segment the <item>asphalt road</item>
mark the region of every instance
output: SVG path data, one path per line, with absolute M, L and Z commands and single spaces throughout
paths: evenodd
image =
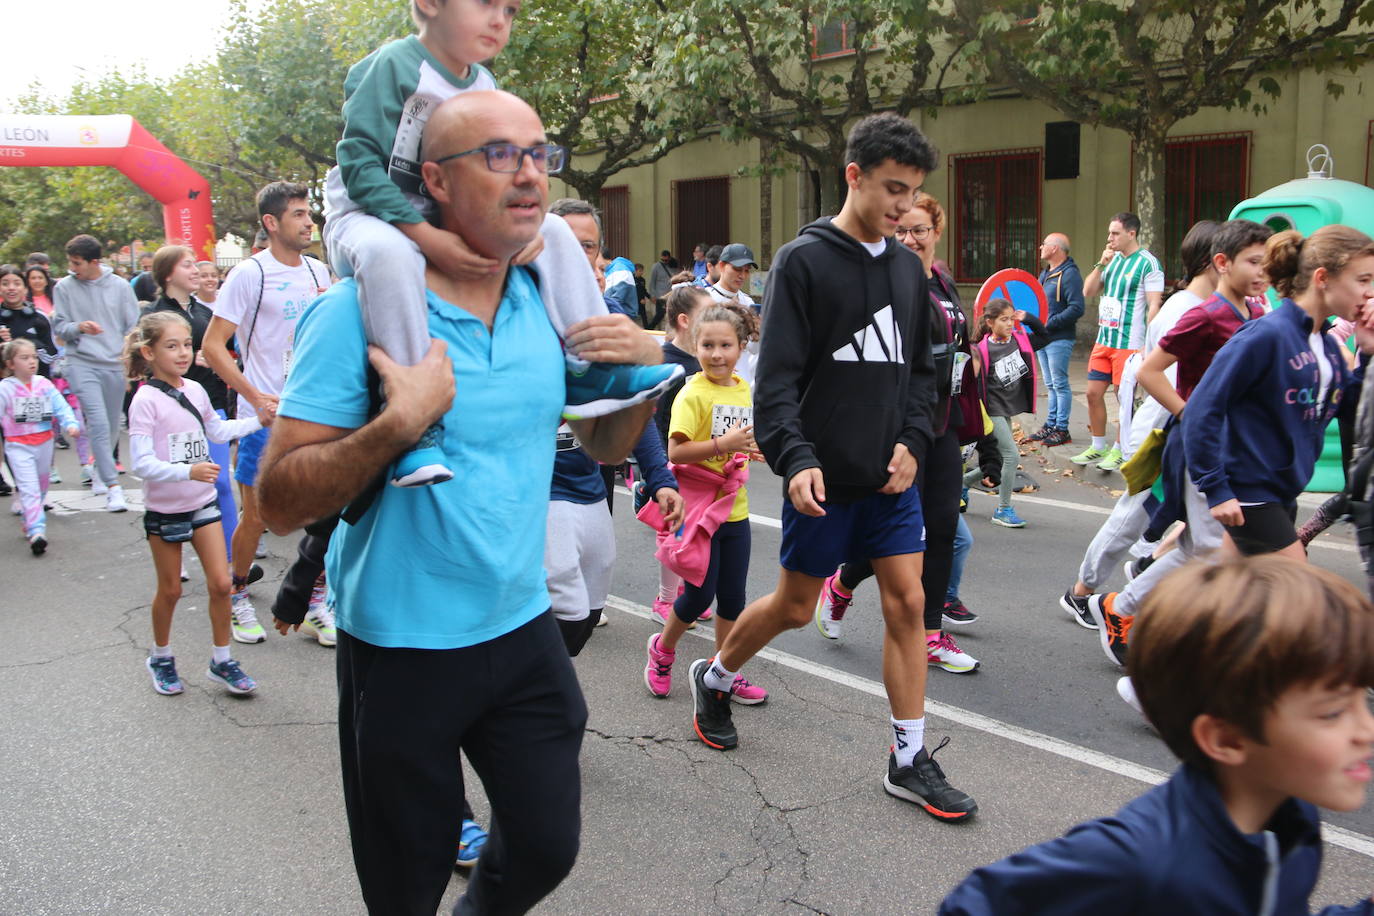
M 1092 633 L 1075 626 L 1056 604 L 1112 497 L 1095 479 L 1064 478 L 1029 462 L 1043 489 L 1016 502 L 1029 527 L 1015 532 L 990 525 L 993 498 L 976 494 L 968 516 L 975 540 L 962 597 L 982 618 L 956 636 L 983 665 L 975 675 L 931 671 L 929 740 L 953 739 L 940 756 L 952 781 L 980 800 L 979 818 L 959 828 L 941 824 L 881 792 L 887 736 L 879 679 L 879 613 L 874 586 L 861 588 L 841 641 L 829 643 L 811 627 L 784 635 L 748 672 L 774 694 L 767 705 L 737 711 L 742 746 L 728 755 L 709 751 L 690 735 L 690 699 L 680 685 L 667 700 L 651 699 L 642 683 L 643 643 L 653 628 L 644 611 L 658 585 L 650 531 L 632 519 L 622 494 L 615 517 L 619 554 L 607 627 L 598 631 L 577 664 L 592 715 L 582 757 L 584 846 L 574 873 L 539 909 L 548 913 L 901 913 L 928 912 L 969 869 L 1117 808 L 1174 766 L 1166 749 L 1113 690 L 1117 675 Z M 195 562 L 173 633 L 188 693 L 168 699 L 152 692 L 144 669 L 153 574 L 136 512 L 110 516 L 96 499 L 69 484 L 56 489 L 49 555 L 34 560 L 13 528 L 0 538 L 0 839 L 0 913 L 360 913 L 339 791 L 333 653 L 298 636 L 235 649 L 262 688 L 252 699 L 232 698 L 203 679 L 209 636 Z M 1330 818 L 1324 878 L 1313 903 L 1351 902 L 1374 891 L 1374 806 Z M 751 482 L 754 545 L 749 594 L 770 590 L 776 578 L 780 486 L 764 469 Z M 1358 563 L 1345 532 L 1335 532 L 1313 549 L 1313 560 L 1358 580 Z M 254 593 L 264 611 L 294 543 L 269 537 L 268 577 Z M 684 643 L 679 680 L 690 657 L 710 651 L 705 640 Z M 487 810 L 476 782 L 469 793 L 482 818 Z M 446 902 L 461 894 L 463 878 L 455 873 Z M 74 459 L 63 452 L 63 472 L 75 479 Z

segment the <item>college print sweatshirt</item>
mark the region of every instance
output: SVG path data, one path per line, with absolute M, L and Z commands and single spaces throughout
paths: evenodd
M 1323 445 L 1324 429 L 1336 413 L 1351 377 L 1337 343 L 1324 333 L 1319 333 L 1316 352 L 1312 345 L 1313 318 L 1287 298 L 1279 308 L 1261 318 L 1246 322 L 1221 348 L 1186 404 L 1182 424 L 1188 472 L 1211 507 L 1233 498 L 1245 503 L 1290 503 L 1298 497 L 1311 478 Z M 1322 392 L 1319 359 L 1330 367 L 1330 382 Z
M 885 485 L 894 446 L 901 442 L 920 460 L 931 441 L 936 388 L 931 348 L 927 282 L 920 258 L 890 238 L 876 257 L 852 237 L 835 227 L 829 217 L 804 226 L 798 238 L 782 247 L 774 258 L 764 299 L 761 344 L 755 388 L 755 436 L 771 468 L 788 482 L 798 471 L 821 468 L 829 503 L 855 501 Z

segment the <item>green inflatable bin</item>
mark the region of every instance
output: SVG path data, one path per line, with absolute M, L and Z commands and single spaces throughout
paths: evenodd
M 1326 225 L 1345 224 L 1374 236 L 1374 188 L 1331 177 L 1332 161 L 1325 147 L 1317 146 L 1308 151 L 1309 172 L 1307 178 L 1286 182 L 1238 204 L 1229 215 L 1231 219 L 1244 218 L 1266 225 L 1276 231 L 1296 229 L 1305 236 Z M 1333 422 L 1328 428 L 1323 451 L 1307 490 L 1311 492 L 1335 492 L 1345 487 L 1337 425 Z M 1272 303 L 1277 304 L 1279 299 L 1272 288 L 1268 293 Z

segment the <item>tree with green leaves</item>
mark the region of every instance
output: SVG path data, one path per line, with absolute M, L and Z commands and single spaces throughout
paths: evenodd
M 1206 108 L 1246 109 L 1260 114 L 1281 89 L 1276 75 L 1308 68 L 1324 71 L 1355 68 L 1374 53 L 1374 0 L 1088 0 L 1040 0 L 1038 7 L 1023 10 L 988 0 L 953 0 L 953 14 L 943 21 L 947 29 L 967 43 L 965 52 L 978 58 L 995 80 L 1078 121 L 1123 130 L 1135 146 L 1134 209 L 1142 221 L 1141 241 L 1163 238 L 1165 148 L 1168 132 L 1178 121 Z M 1339 95 L 1341 84 L 1329 81 L 1328 90 Z
M 663 8 L 660 39 L 667 47 L 658 60 L 657 80 L 701 101 L 720 125 L 727 141 L 754 137 L 763 141 L 772 161 L 760 163 L 765 171 L 792 156 L 817 175 L 819 208 L 822 213 L 836 213 L 843 198 L 843 170 L 847 134 L 855 119 L 887 109 L 905 116 L 916 110 L 932 111 L 947 98 L 945 83 L 959 57 L 959 47 L 937 30 L 930 6 L 905 0 L 773 0 L 744 5 L 731 0 L 686 0 Z
M 529 102 L 538 111 L 550 141 L 569 148 L 572 160 L 560 176 L 581 197 L 597 205 L 605 181 L 622 170 L 655 162 L 673 149 L 695 138 L 707 113 L 689 97 L 682 97 L 654 79 L 662 7 L 651 0 L 626 0 L 613 4 L 588 0 L 543 0 L 523 6 L 507 49 L 490 64 L 502 86 Z

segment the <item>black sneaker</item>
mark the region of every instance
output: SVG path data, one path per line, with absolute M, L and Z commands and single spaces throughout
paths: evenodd
M 1057 446 L 1071 443 L 1072 439 L 1067 428 L 1058 427 L 1053 429 L 1043 440 L 1047 446 Z
M 1089 600 L 1091 596 L 1082 597 L 1074 595 L 1072 587 L 1064 593 L 1058 604 L 1081 626 L 1088 629 L 1097 630 L 1098 625 L 1089 608 Z
M 1124 616 L 1116 613 L 1113 606 L 1118 593 L 1094 594 L 1089 601 L 1089 609 L 1098 625 L 1100 639 L 1105 655 L 1115 664 L 1125 667 L 1128 649 L 1129 633 L 1134 620 L 1134 616 Z
M 9 483 L 0 476 L 0 497 L 7 497 L 12 495 L 13 490 Z
M 942 769 L 929 752 L 923 747 L 916 756 L 911 767 L 897 768 L 894 752 L 890 753 L 887 776 L 884 780 L 884 788 L 890 795 L 917 804 L 938 820 L 949 822 L 960 822 L 970 818 L 979 810 L 976 802 L 968 795 L 949 784 Z M 947 736 L 935 748 L 936 753 L 950 742 Z
M 1037 431 L 1027 437 L 1028 441 L 1040 441 L 1046 439 L 1052 433 L 1054 428 L 1047 425 L 1044 425 Z
M 727 750 L 736 747 L 738 740 L 737 732 L 732 722 L 730 693 L 709 688 L 704 684 L 704 676 L 711 663 L 709 659 L 698 659 L 691 664 L 690 671 L 694 709 L 693 725 L 696 735 L 708 746 L 718 750 Z
M 1152 555 L 1138 558 L 1133 557 L 1127 560 L 1124 564 L 1123 569 L 1128 582 L 1132 581 L 1143 573 L 1154 563 L 1155 559 Z
M 264 575 L 264 569 L 258 563 L 252 563 L 246 579 L 247 584 L 252 584 L 262 579 Z
M 948 625 L 967 625 L 977 621 L 978 615 L 967 609 L 959 598 L 951 602 L 945 602 L 942 613 L 943 622 Z

